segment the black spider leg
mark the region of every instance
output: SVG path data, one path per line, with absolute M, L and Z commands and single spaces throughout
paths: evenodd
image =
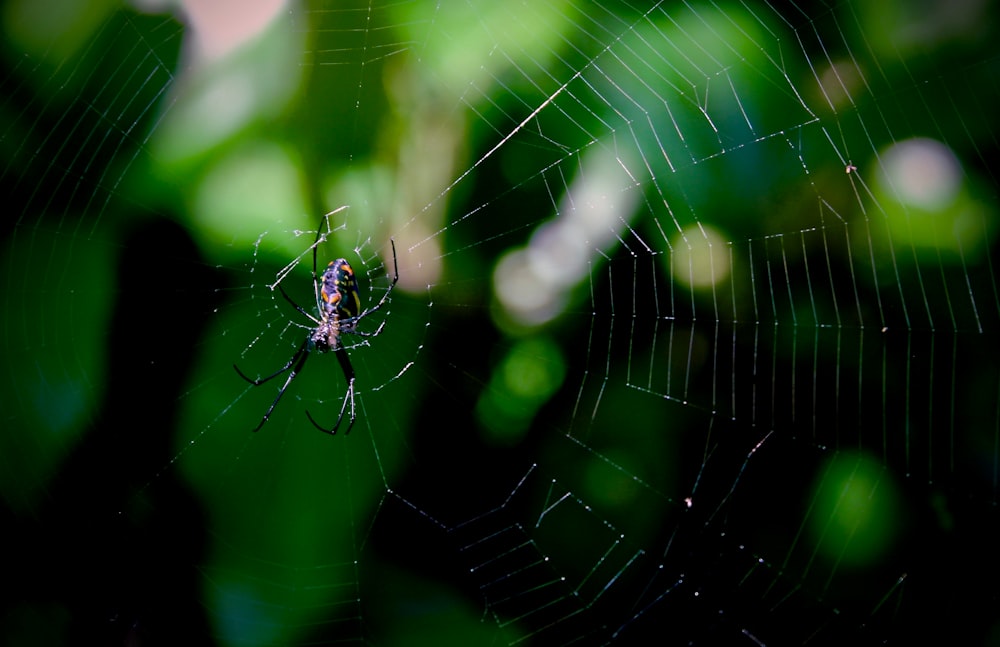
M 282 286 L 278 283 L 277 287 L 282 295 L 297 311 L 307 317 L 317 325 L 320 325 L 322 322 L 299 305 L 285 292 Z
M 341 366 L 348 385 L 346 393 L 336 422 L 332 428 L 326 428 L 320 425 L 311 415 L 306 409 L 306 415 L 315 427 L 322 432 L 335 435 L 344 417 L 348 402 L 350 402 L 350 419 L 345 434 L 350 433 L 356 418 L 354 395 L 355 374 L 347 353 L 343 346 L 339 346 L 334 352 Z
M 324 427 L 318 423 L 306 409 L 306 414 L 316 428 L 328 434 L 335 435 L 344 417 L 348 402 L 350 402 L 350 421 L 345 434 L 350 432 L 356 419 L 355 400 L 355 373 L 345 347 L 341 344 L 334 352 L 339 362 L 347 382 L 347 390 L 336 423 L 330 428 Z M 343 321 L 341 326 L 350 326 L 349 330 L 341 329 L 340 334 L 350 334 L 365 337 L 373 337 L 379 335 L 385 324 L 384 320 L 376 331 L 359 331 L 352 328 L 360 317 L 354 317 Z
M 367 335 L 353 331 L 353 328 L 357 321 L 368 315 L 378 311 L 386 302 L 399 279 L 397 256 L 395 248 L 394 239 L 390 239 L 392 250 L 394 266 L 394 276 L 391 283 L 377 304 L 356 316 L 342 322 L 342 326 L 348 322 L 348 332 L 352 334 L 361 334 L 365 336 L 376 336 L 381 330 L 382 326 L 374 333 Z
M 256 432 L 261 429 L 266 422 L 290 384 L 302 369 L 309 355 L 311 348 L 311 339 L 307 338 L 289 361 L 280 369 L 267 377 L 258 379 L 252 379 L 247 376 L 234 363 L 233 367 L 242 378 L 254 386 L 259 386 L 291 369 L 289 375 L 259 423 L 252 431 Z
M 340 364 L 348 385 L 347 391 L 336 423 L 330 428 L 322 427 L 306 409 L 306 415 L 315 427 L 322 432 L 335 435 L 344 417 L 348 401 L 350 401 L 350 423 L 345 433 L 349 433 L 355 421 L 356 415 L 354 397 L 354 390 L 355 374 L 345 348 L 340 344 L 334 352 Z M 318 324 L 321 323 L 292 299 L 279 284 L 278 288 L 285 299 L 299 312 Z M 377 331 L 371 333 L 351 330 L 341 331 L 362 336 L 373 336 L 378 334 L 384 325 L 384 321 Z M 351 326 L 360 317 L 354 317 L 349 320 Z
M 316 237 L 313 244 L 312 254 L 313 258 L 312 265 L 312 275 L 317 312 L 323 312 L 323 305 L 320 298 L 319 275 L 317 268 L 317 257 L 318 247 L 322 238 L 325 243 L 325 234 L 323 234 L 323 225 L 325 221 L 329 230 L 329 222 L 328 218 L 330 214 L 325 214 L 321 219 L 317 228 Z M 314 317 L 304 312 L 304 310 L 292 301 L 286 297 L 299 311 L 305 313 L 311 320 L 317 321 Z
M 267 377 L 259 379 L 251 379 L 240 370 L 236 364 L 232 366 L 244 380 L 255 386 L 259 386 L 291 369 L 291 372 L 260 422 L 253 430 L 255 432 L 261 429 L 266 422 L 293 379 L 297 376 L 303 367 L 308 356 L 312 349 L 311 337 L 307 337 L 303 343 L 289 361 L 280 369 Z M 317 320 L 294 301 L 278 283 L 279 290 L 284 298 L 298 311 L 318 324 Z

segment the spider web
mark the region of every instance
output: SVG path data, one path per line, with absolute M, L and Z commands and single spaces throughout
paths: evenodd
M 630 644 L 643 641 L 773 644 L 903 641 L 914 636 L 991 645 L 1000 631 L 996 549 L 1000 451 L 995 114 L 1000 101 L 995 11 L 983 4 L 922 6 L 919 14 L 902 4 L 545 2 L 260 3 L 236 8 L 188 3 L 174 15 L 152 3 L 32 14 L 32 2 L 4 6 L 2 182 L 14 205 L 4 223 L 3 470 L 8 582 L 0 628 L 5 644 L 98 640 L 220 644 Z M 265 377 L 285 364 L 315 326 L 280 295 L 312 311 L 313 249 L 319 271 L 341 256 L 355 268 L 364 308 L 378 303 L 391 287 L 394 248 L 401 278 L 382 308 L 358 326 L 379 336 L 345 339 L 356 376 L 357 421 L 349 434 L 320 435 L 307 420 L 334 421 L 347 387 L 335 358 L 314 352 L 259 433 L 251 433 L 285 378 L 250 386 L 231 369 Z

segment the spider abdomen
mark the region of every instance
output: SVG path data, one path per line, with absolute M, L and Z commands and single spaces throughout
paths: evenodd
M 354 271 L 346 259 L 340 258 L 331 262 L 322 275 L 320 295 L 328 316 L 336 315 L 343 319 L 356 317 L 360 311 L 361 302 Z

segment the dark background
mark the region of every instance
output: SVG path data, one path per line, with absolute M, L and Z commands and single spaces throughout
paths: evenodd
M 424 3 L 291 5 L 229 56 L 211 62 L 192 49 L 191 14 L 146 13 L 109 3 L 51 8 L 7 1 L 4 8 L 0 149 L 4 195 L 1 478 L 4 543 L 3 644 L 636 644 L 858 644 L 945 640 L 949 644 L 1000 645 L 997 550 L 1000 449 L 997 258 L 996 111 L 1000 100 L 995 9 L 971 4 L 704 5 L 554 4 L 514 11 L 482 2 L 450 7 Z M 345 255 L 356 268 L 366 303 L 374 303 L 388 286 L 389 237 L 396 243 L 401 278 L 384 313 L 385 333 L 350 352 L 359 380 L 359 419 L 349 435 L 317 434 L 303 410 L 330 421 L 341 403 L 343 379 L 333 357 L 314 357 L 262 430 L 251 432 L 276 391 L 248 387 L 230 367 L 264 375 L 285 363 L 306 333 L 300 316 L 266 287 L 292 259 L 301 261 L 283 285 L 301 303 L 310 303 L 310 250 L 318 216 L 343 204 L 320 248 L 320 263 Z M 515 325 L 495 296 L 498 263 L 548 221 L 575 178 L 602 180 L 587 164 L 596 150 L 637 161 L 634 212 L 607 248 L 587 250 L 589 269 L 554 320 L 538 327 Z M 944 143 L 959 165 L 956 195 L 934 208 L 908 203 L 886 174 L 895 144 L 929 140 Z M 733 274 L 709 290 L 689 290 L 674 260 L 698 225 L 720 232 Z M 515 378 L 541 385 L 526 395 L 502 380 L 511 359 L 523 360 Z M 233 25 L 254 13 L 246 5 L 223 13 Z

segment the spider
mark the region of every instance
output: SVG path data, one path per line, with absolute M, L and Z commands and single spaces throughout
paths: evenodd
M 356 276 L 347 259 L 339 258 L 329 263 L 322 275 L 317 274 L 317 249 L 322 229 L 321 225 L 313 246 L 313 268 L 312 273 L 318 316 L 314 316 L 292 300 L 279 283 L 277 287 L 283 296 L 297 311 L 311 320 L 316 325 L 288 362 L 277 371 L 264 378 L 251 379 L 234 364 L 234 369 L 245 380 L 254 386 L 259 386 L 288 371 L 287 378 L 253 432 L 262 428 L 289 386 L 302 369 L 311 352 L 323 353 L 333 351 L 338 360 L 347 382 L 347 389 L 336 423 L 330 428 L 321 427 L 307 410 L 306 415 L 316 428 L 326 433 L 335 434 L 343 420 L 347 406 L 350 401 L 350 421 L 345 433 L 349 433 L 355 421 L 354 387 L 355 374 L 341 336 L 347 334 L 370 337 L 379 335 L 385 324 L 384 320 L 375 331 L 368 332 L 357 329 L 357 324 L 365 317 L 379 310 L 387 301 L 399 278 L 394 240 L 390 239 L 393 254 L 394 276 L 386 292 L 374 306 L 362 311 Z

